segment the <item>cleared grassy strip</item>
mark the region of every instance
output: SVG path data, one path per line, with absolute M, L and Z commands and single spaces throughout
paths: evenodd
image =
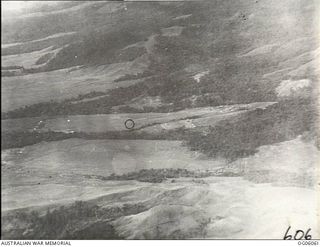
M 85 175 L 85 178 L 95 179 L 108 180 L 114 180 L 118 181 L 125 180 L 135 180 L 141 182 L 159 183 L 169 179 L 185 177 L 186 178 L 203 178 L 213 176 L 239 176 L 239 172 L 229 171 L 226 169 L 220 169 L 213 171 L 192 171 L 185 169 L 179 169 L 181 168 L 175 169 L 171 168 L 169 169 L 145 169 L 120 175 L 112 174 L 106 177 L 102 176 L 90 175 Z
M 42 142 L 47 142 L 63 140 L 73 138 L 78 138 L 94 140 L 103 139 L 124 139 L 133 140 L 137 139 L 152 140 L 180 140 L 182 134 L 187 130 L 180 129 L 176 130 L 170 130 L 160 134 L 154 134 L 142 132 L 134 131 L 114 131 L 99 133 L 89 133 L 81 132 L 67 133 L 50 131 L 46 132 L 30 132 L 26 131 L 22 132 L 1 132 L 1 146 L 2 150 L 6 149 L 15 148 L 20 148 L 25 146 L 32 145 Z

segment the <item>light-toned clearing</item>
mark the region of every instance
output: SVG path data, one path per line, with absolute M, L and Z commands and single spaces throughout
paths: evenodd
M 61 33 L 57 33 L 40 39 L 37 39 L 25 42 L 20 43 L 2 44 L 1 47 L 2 49 L 11 47 L 16 46 L 18 46 L 33 43 L 55 39 L 62 37 L 68 36 L 76 34 L 76 32 L 65 32 Z
M 188 14 L 184 15 L 178 16 L 174 18 L 172 19 L 174 20 L 184 20 L 192 16 L 192 14 Z
M 36 65 L 37 60 L 41 58 L 43 56 L 47 54 L 52 54 L 51 58 L 53 58 L 62 48 L 55 49 L 54 50 L 52 46 L 47 48 L 46 48 L 39 51 L 36 51 L 28 53 L 22 53 L 20 54 L 3 56 L 1 57 L 2 61 L 2 66 L 6 67 L 7 66 L 22 66 L 25 68 L 29 68 L 42 66 L 43 64 Z
M 156 37 L 159 35 L 150 35 L 146 41 L 140 41 L 136 43 L 129 45 L 123 48 L 123 50 L 125 50 L 131 48 L 140 48 L 144 47 L 146 50 L 148 54 L 149 54 L 153 53 L 155 42 L 156 44 Z
M 161 30 L 162 36 L 172 37 L 173 36 L 180 36 L 184 28 L 185 27 L 177 26 L 171 26 L 173 27 L 163 28 Z
M 309 79 L 303 79 L 301 80 L 286 80 L 282 81 L 278 87 L 276 88 L 276 92 L 279 97 L 284 97 L 289 96 L 302 89 L 310 86 L 311 82 Z
M 27 42 L 25 43 L 32 43 L 41 41 L 45 41 L 48 40 L 62 37 L 76 34 L 76 32 L 60 32 L 62 33 L 57 33 L 43 38 L 34 40 Z
M 154 108 L 162 106 L 163 104 L 160 96 L 150 97 L 152 96 L 148 96 L 146 97 L 139 97 L 131 101 L 131 103 L 127 105 L 129 106 L 138 109 L 142 109 L 145 107 L 154 107 Z
M 97 13 L 102 14 L 114 14 L 119 11 L 123 10 L 127 10 L 127 5 L 125 3 L 117 2 L 107 2 L 107 4 L 106 4 L 97 10 Z
M 95 4 L 97 3 L 91 2 L 83 2 L 78 5 L 67 8 L 61 10 L 57 10 L 48 12 L 34 12 L 26 14 L 12 16 L 12 18 L 19 19 L 29 18 L 42 17 L 50 15 L 55 15 L 64 13 L 68 14 L 66 13 L 72 14 L 69 12 L 75 12 L 80 11 L 80 10 Z M 10 22 L 11 16 L 6 16 L 6 20 Z
M 254 56 L 262 55 L 273 52 L 279 45 L 277 44 L 269 44 L 267 45 L 263 45 L 265 46 L 258 47 L 244 54 L 240 55 L 239 56 L 239 57 Z
M 1 44 L 1 47 L 2 49 L 11 47 L 14 46 L 21 45 L 24 43 L 18 42 L 14 43 L 9 43 Z
M 206 75 L 208 75 L 210 71 L 208 70 L 201 72 L 196 74 L 196 75 L 193 76 L 194 80 L 199 83 L 201 78 Z
M 280 78 L 288 72 L 289 72 L 291 68 L 287 68 L 278 70 L 268 73 L 264 74 L 263 77 L 264 78 L 265 78 L 271 79 L 278 78 L 280 77 Z

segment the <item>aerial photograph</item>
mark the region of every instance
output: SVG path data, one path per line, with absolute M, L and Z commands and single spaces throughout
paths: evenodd
M 269 239 L 285 239 L 308 240 L 320 238 L 320 99 L 319 95 L 320 67 L 320 0 L 196 0 L 192 1 L 1 1 L 1 240 L 102 240 Z

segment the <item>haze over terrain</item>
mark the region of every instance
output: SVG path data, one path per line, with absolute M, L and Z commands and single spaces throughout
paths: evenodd
M 1 67 L 2 177 L 2 239 L 160 239 L 211 238 L 282 238 L 289 225 L 294 229 L 312 229 L 312 238 L 319 237 L 318 206 L 319 185 L 318 181 L 319 139 L 318 131 L 320 55 L 319 34 L 320 28 L 319 0 L 214 0 L 210 1 L 127 1 L 111 1 L 9 2 L 2 3 Z M 133 129 L 127 129 L 124 123 L 129 118 L 135 122 Z

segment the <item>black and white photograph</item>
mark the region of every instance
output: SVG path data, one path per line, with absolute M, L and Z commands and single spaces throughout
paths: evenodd
M 1 241 L 18 240 L 52 240 L 63 245 L 65 240 L 300 240 L 299 245 L 318 245 L 320 236 L 320 160 L 319 117 L 320 109 L 319 92 L 320 70 L 320 0 L 186 0 L 182 1 L 1 1 Z

